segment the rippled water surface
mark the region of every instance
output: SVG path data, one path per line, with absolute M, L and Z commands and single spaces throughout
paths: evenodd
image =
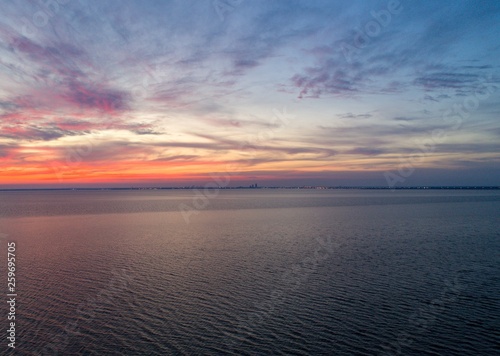
M 332 190 L 324 191 L 290 190 L 247 190 L 221 191 L 214 197 L 203 199 L 192 191 L 159 191 L 60 191 L 0 192 L 0 232 L 8 236 L 1 242 L 2 280 L 6 275 L 6 240 L 17 242 L 17 355 L 104 355 L 372 355 L 381 354 L 428 355 L 491 355 L 500 353 L 500 191 L 433 191 Z

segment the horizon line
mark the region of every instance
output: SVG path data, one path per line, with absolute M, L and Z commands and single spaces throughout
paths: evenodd
M 167 186 L 141 187 L 88 187 L 44 188 L 0 188 L 0 191 L 52 191 L 59 190 L 68 191 L 91 190 L 189 190 L 196 189 L 219 190 L 237 190 L 246 189 L 250 190 L 261 189 L 291 189 L 314 190 L 335 190 L 362 189 L 385 190 L 458 190 L 462 189 L 467 190 L 496 190 L 500 189 L 500 186 L 467 185 L 463 186 L 458 185 L 428 186 L 417 186 L 387 187 L 385 186 L 331 186 L 313 185 L 291 186 L 247 186 L 225 187 L 207 187 L 199 185 L 192 185 L 190 186 L 171 187 Z

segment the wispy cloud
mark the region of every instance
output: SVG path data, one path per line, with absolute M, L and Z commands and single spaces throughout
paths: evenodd
M 384 10 L 385 3 L 358 1 L 244 1 L 221 21 L 211 1 L 88 1 L 60 2 L 57 11 L 42 2 L 4 2 L 0 4 L 0 159 L 10 181 L 23 169 L 34 169 L 45 181 L 57 182 L 51 164 L 65 165 L 65 176 L 75 179 L 80 176 L 116 178 L 119 173 L 106 172 L 106 165 L 123 174 L 161 180 L 162 173 L 174 169 L 176 177 L 206 177 L 213 167 L 230 163 L 242 165 L 238 177 L 260 177 L 272 180 L 286 177 L 326 179 L 332 171 L 349 170 L 368 171 L 397 166 L 399 155 L 408 153 L 434 130 L 450 128 L 441 118 L 444 113 L 489 89 L 488 96 L 474 110 L 460 132 L 449 132 L 446 140 L 441 141 L 421 164 L 424 169 L 440 166 L 468 168 L 474 162 L 483 167 L 496 164 L 494 140 L 498 139 L 498 89 L 500 85 L 499 50 L 496 29 L 500 19 L 500 5 L 492 0 L 482 3 L 447 1 L 418 3 L 402 2 L 401 12 L 382 25 L 373 14 Z M 77 166 L 66 164 L 67 152 L 83 144 L 91 147 Z M 272 119 L 276 109 L 284 107 L 295 116 L 286 123 Z M 370 36 L 365 27 L 372 21 L 379 22 L 380 32 Z M 52 11 L 43 24 L 34 20 L 34 13 Z M 355 47 L 348 59 L 343 48 L 345 43 Z

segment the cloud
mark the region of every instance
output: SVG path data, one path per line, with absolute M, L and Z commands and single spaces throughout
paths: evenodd
M 426 90 L 445 89 L 461 89 L 465 87 L 469 87 L 473 86 L 478 83 L 479 76 L 475 74 L 465 73 L 436 72 L 435 72 L 434 73 L 430 73 L 420 77 L 418 77 L 414 80 L 414 84 L 424 87 Z
M 179 82 L 177 83 L 164 83 L 160 85 L 160 88 L 155 91 L 149 99 L 153 101 L 159 102 L 165 104 L 170 107 L 176 107 L 183 106 L 187 105 L 193 96 L 196 91 L 195 84 L 188 84 Z
M 63 107 L 61 100 L 65 101 L 67 106 L 76 110 L 80 109 L 92 110 L 111 115 L 129 109 L 130 94 L 126 90 L 114 88 L 108 84 L 104 73 L 95 72 L 96 64 L 84 49 L 68 43 L 53 40 L 46 40 L 44 44 L 14 33 L 8 33 L 7 38 L 9 45 L 8 49 L 11 54 L 19 58 L 19 62 L 24 72 L 23 80 L 20 84 L 25 85 L 25 93 L 17 99 L 28 98 L 35 98 L 35 100 L 25 100 L 15 104 L 22 107 L 29 106 L 34 107 L 38 105 L 47 108 L 59 110 Z M 16 103 L 11 100 L 6 102 Z M 9 109 L 13 109 L 12 104 Z M 6 107 L 6 103 L 2 107 Z
M 393 119 L 395 121 L 403 121 L 407 122 L 419 120 L 419 118 L 415 117 L 398 116 Z
M 276 145 L 277 144 L 271 145 L 271 142 L 253 142 L 245 140 L 241 141 L 233 140 L 212 135 L 206 134 L 201 134 L 193 133 L 195 136 L 209 140 L 214 142 L 214 147 L 218 147 L 218 149 L 231 150 L 237 153 L 247 154 L 252 153 L 258 154 L 265 153 L 270 155 L 275 154 L 283 154 L 287 156 L 294 156 L 299 159 L 321 160 L 331 158 L 337 154 L 336 150 L 329 147 L 299 146 L 288 146 L 284 144 Z M 285 161 L 287 157 L 280 157 Z
M 364 119 L 372 117 L 372 114 L 367 113 L 361 114 L 355 114 L 348 112 L 350 113 L 340 114 L 339 114 L 336 116 L 342 119 Z
M 291 80 L 294 86 L 300 88 L 299 98 L 309 97 L 310 98 L 317 98 L 324 94 L 352 94 L 360 90 L 359 86 L 361 82 L 361 78 L 357 78 L 344 70 L 338 69 L 334 62 L 331 62 L 320 68 L 306 68 L 306 74 L 297 74 L 292 77 Z
M 111 162 L 120 165 L 119 161 L 128 162 L 142 162 L 148 159 L 148 157 L 157 157 L 159 151 L 157 147 L 141 143 L 124 141 L 112 141 L 88 140 L 83 142 L 83 146 L 73 144 L 55 148 L 52 149 L 60 162 L 65 163 L 68 158 L 72 158 L 72 155 L 76 155 L 77 162 L 83 161 L 87 165 L 93 165 L 104 162 Z
M 0 127 L 0 137 L 18 140 L 37 141 L 48 141 L 57 139 L 66 136 L 71 136 L 81 134 L 74 131 L 62 130 L 56 127 L 52 127 L 31 125 L 16 125 L 14 126 L 6 126 Z
M 101 85 L 97 87 L 91 87 L 89 84 L 72 81 L 68 85 L 68 91 L 62 95 L 66 99 L 70 102 L 75 104 L 80 107 L 96 109 L 107 114 L 112 114 L 129 109 L 128 103 L 130 99 L 129 94 L 123 91 L 106 88 Z
M 255 119 L 251 120 L 247 119 L 230 119 L 218 117 L 205 117 L 198 119 L 212 126 L 218 127 L 241 128 L 249 128 L 254 127 L 267 129 L 271 129 L 281 127 L 278 123 L 267 122 L 263 120 Z
M 111 130 L 125 130 L 137 135 L 163 135 L 164 133 L 158 130 L 154 123 L 138 122 L 131 122 L 123 119 L 113 118 L 104 121 L 102 120 L 92 121 L 73 118 L 60 118 L 52 115 L 44 116 L 33 116 L 21 113 L 12 113 L 10 114 L 0 115 L 0 137 L 18 140 L 41 141 L 46 141 L 55 140 L 67 136 L 80 136 L 88 134 L 92 132 Z
M 464 36 L 475 38 L 479 41 L 485 36 L 479 28 L 487 23 L 493 26 L 498 22 L 499 5 L 488 2 L 485 7 L 472 6 L 468 3 L 447 2 L 447 5 L 439 6 L 429 3 L 418 5 L 403 4 L 401 14 L 392 17 L 387 25 L 383 25 L 377 35 L 371 36 L 363 32 L 364 26 L 374 20 L 371 15 L 376 9 L 367 4 L 358 10 L 358 17 L 350 17 L 348 10 L 336 17 L 336 22 L 351 21 L 351 28 L 337 28 L 329 45 L 321 44 L 312 46 L 303 53 L 314 59 L 314 64 L 303 67 L 301 71 L 290 77 L 290 84 L 299 90 L 298 98 L 316 98 L 332 96 L 342 96 L 357 97 L 364 94 L 392 94 L 420 88 L 427 91 L 433 91 L 450 89 L 457 90 L 467 90 L 476 84 L 482 72 L 493 70 L 492 59 L 485 59 L 480 63 L 468 65 L 452 60 L 446 62 L 438 60 L 449 54 L 454 55 L 466 50 L 461 48 Z M 437 99 L 432 96 L 427 96 L 428 100 Z M 480 48 L 486 53 L 491 49 Z
M 333 126 L 318 126 L 324 136 L 335 136 L 341 138 L 354 138 L 367 137 L 365 138 L 374 137 L 374 138 L 381 137 L 387 139 L 393 139 L 396 137 L 411 137 L 411 135 L 430 134 L 433 130 L 438 129 L 446 130 L 450 128 L 449 125 L 441 124 L 429 124 L 411 125 L 413 126 L 398 124 L 400 125 L 388 124 L 369 123 L 367 124 L 360 124 L 353 126 L 331 127 Z
M 63 77 L 72 78 L 82 78 L 84 74 L 80 67 L 89 64 L 87 59 L 83 50 L 68 43 L 55 42 L 45 45 L 38 44 L 36 42 L 18 34 L 10 34 L 8 39 L 9 43 L 9 50 L 18 57 L 22 58 L 23 62 L 28 62 L 35 66 L 36 71 L 33 80 L 41 82 L 46 82 L 51 79 L 50 75 L 55 74 Z
M 200 157 L 201 156 L 193 155 L 175 155 L 171 156 L 163 156 L 159 158 L 154 159 L 154 161 L 166 162 L 175 161 L 191 161 L 196 159 Z
M 0 159 L 4 159 L 9 158 L 12 154 L 13 150 L 14 152 L 16 148 L 16 146 L 11 145 L 7 144 L 0 144 Z
M 500 143 L 443 143 L 435 145 L 435 151 L 443 153 L 459 153 L 466 154 L 470 153 L 475 154 L 488 153 L 492 153 L 496 155 L 500 152 Z
M 236 70 L 249 69 L 251 69 L 259 65 L 259 62 L 255 60 L 241 59 L 236 59 L 233 64 Z
M 344 154 L 357 155 L 364 155 L 368 156 L 379 155 L 385 153 L 386 151 L 382 149 L 366 147 L 358 147 L 345 151 L 341 152 Z
M 5 111 L 13 111 L 17 109 L 18 109 L 18 105 L 13 102 L 7 101 L 0 101 L 0 109 L 1 109 Z

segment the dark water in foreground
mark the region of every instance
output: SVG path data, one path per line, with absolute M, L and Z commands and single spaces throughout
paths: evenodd
M 492 355 L 500 353 L 500 191 L 288 191 L 240 190 L 222 192 L 207 201 L 194 201 L 192 191 L 0 192 L 0 233 L 9 235 L 1 241 L 1 279 L 6 289 L 6 241 L 17 243 L 16 354 L 25 355 L 212 355 L 372 355 L 381 354 L 426 355 Z M 190 215 L 187 223 L 178 207 L 193 207 L 197 205 L 204 208 Z M 0 322 L 4 333 L 8 326 L 5 301 Z M 7 349 L 7 339 L 2 337 L 2 352 Z

